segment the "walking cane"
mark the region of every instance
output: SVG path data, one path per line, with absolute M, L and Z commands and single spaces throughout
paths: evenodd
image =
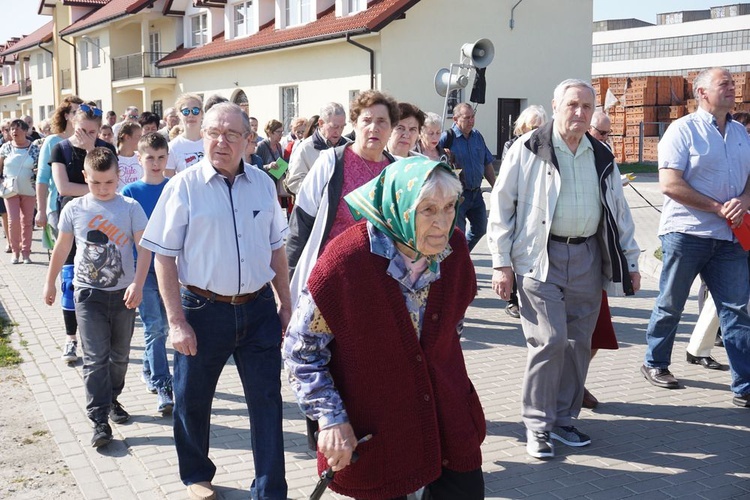
M 320 478 L 315 488 L 311 494 L 308 500 L 319 500 L 336 474 L 335 473 L 330 466 L 320 474 Z M 369 434 L 358 440 L 357 445 L 368 441 L 372 438 L 372 434 Z M 355 450 L 352 455 L 350 462 L 352 464 L 358 460 L 359 456 Z

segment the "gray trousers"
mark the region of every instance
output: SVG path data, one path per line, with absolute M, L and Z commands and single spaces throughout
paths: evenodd
M 522 327 L 528 348 L 527 364 L 522 391 L 522 416 L 526 428 L 536 431 L 549 431 L 556 426 L 570 426 L 581 410 L 585 382 L 591 355 L 591 339 L 600 309 L 602 285 L 601 256 L 596 238 L 589 238 L 586 242 L 576 245 L 550 241 L 548 245 L 549 271 L 545 282 L 517 275 Z
M 75 310 L 83 355 L 83 376 L 86 399 L 87 416 L 94 422 L 107 422 L 111 404 L 120 394 L 124 387 L 129 358 L 130 344 L 134 329 L 135 309 L 127 309 L 123 301 L 125 289 L 114 291 L 106 291 L 89 288 L 76 288 L 75 293 Z

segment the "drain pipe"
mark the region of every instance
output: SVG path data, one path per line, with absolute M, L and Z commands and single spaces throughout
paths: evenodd
M 71 78 L 74 82 L 73 89 L 73 95 L 78 96 L 78 84 L 76 71 L 77 65 L 77 52 L 75 44 L 70 42 L 64 38 L 64 35 L 60 35 L 59 37 L 61 41 L 62 41 L 69 45 L 73 48 L 73 62 L 71 70 Z
M 375 74 L 374 55 L 374 50 L 359 43 L 351 39 L 351 34 L 347 32 L 346 37 L 346 41 L 351 44 L 369 53 L 370 73 L 370 89 L 374 90 L 376 86 Z
M 513 30 L 514 28 L 514 11 L 516 8 L 523 0 L 518 0 L 516 4 L 512 7 L 511 12 L 511 16 L 509 24 L 510 29 Z

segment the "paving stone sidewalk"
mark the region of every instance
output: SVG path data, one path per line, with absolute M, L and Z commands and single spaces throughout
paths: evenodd
M 685 348 L 698 311 L 694 295 L 690 300 L 675 345 L 672 368 L 684 388 L 670 391 L 650 386 L 638 372 L 644 353 L 645 329 L 657 290 L 658 262 L 652 256 L 659 240 L 655 237 L 659 214 L 631 189 L 626 188 L 643 252 L 641 263 L 644 271 L 643 290 L 635 297 L 609 299 L 620 344 L 618 351 L 601 351 L 592 363 L 587 386 L 602 402 L 596 411 L 583 410 L 578 426 L 593 437 L 591 446 L 576 449 L 558 445 L 556 458 L 545 463 L 526 456 L 520 413 L 520 391 L 526 354 L 519 322 L 504 314 L 504 303 L 492 294 L 490 257 L 481 242 L 473 254 L 479 282 L 479 294 L 468 312 L 463 344 L 468 369 L 482 400 L 488 424 L 488 435 L 483 446 L 487 498 L 599 499 L 750 498 L 750 411 L 732 406 L 728 372 L 711 371 L 685 363 Z M 139 380 L 144 340 L 138 325 L 133 338 L 130 367 L 121 401 L 133 417 L 131 423 L 113 426 L 116 441 L 101 451 L 90 448 L 91 428 L 85 416 L 81 366 L 67 367 L 59 359 L 65 339 L 60 306 L 46 307 L 40 299 L 47 261 L 35 231 L 33 265 L 11 265 L 9 257 L 0 260 L 0 303 L 16 323 L 23 342 L 24 371 L 49 427 L 85 499 L 185 499 L 185 488 L 179 481 L 170 420 L 156 413 L 156 400 Z M 248 419 L 238 375 L 230 362 L 219 381 L 212 417 L 211 455 L 218 468 L 214 482 L 222 499 L 248 498 L 253 469 Z M 315 462 L 306 447 L 305 423 L 284 380 L 284 432 L 289 498 L 306 499 L 316 483 Z M 641 174 L 633 185 L 658 208 L 661 204 L 655 176 Z M 723 348 L 713 351 L 718 361 L 727 362 Z

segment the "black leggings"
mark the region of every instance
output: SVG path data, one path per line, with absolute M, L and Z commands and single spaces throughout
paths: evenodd
M 482 500 L 485 498 L 483 473 L 481 467 L 470 472 L 456 472 L 442 467 L 442 473 L 440 477 L 425 487 L 423 500 Z M 408 497 L 404 496 L 392 500 L 404 500 Z

